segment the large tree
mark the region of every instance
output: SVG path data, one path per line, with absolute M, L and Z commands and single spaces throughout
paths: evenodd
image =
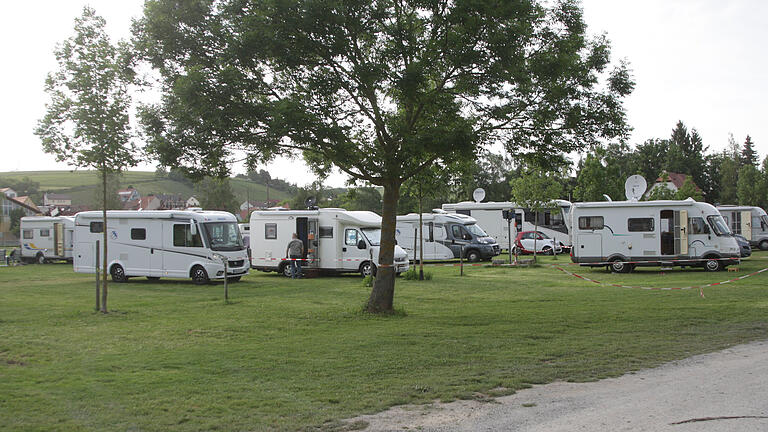
M 240 0 L 202 1 L 150 0 L 145 3 L 144 17 L 135 23 L 136 48 L 162 76 L 163 103 L 145 109 L 142 116 L 154 153 L 167 165 L 181 164 L 209 174 L 228 175 L 228 162 L 238 150 L 246 151 L 253 166 L 281 153 L 299 151 L 320 170 L 335 166 L 351 177 L 383 188 L 380 266 L 366 309 L 383 312 L 393 309 L 395 221 L 401 184 L 434 163 L 474 157 L 477 146 L 493 142 L 505 145 L 508 151 L 537 154 L 542 158 L 596 144 L 601 138 L 627 135 L 622 99 L 634 86 L 624 63 L 609 71 L 609 46 L 605 37 L 588 38 L 579 3 L 573 0 L 550 2 L 523 0 L 498 2 L 395 0 L 352 0 L 341 2 L 326 0 Z
M 752 141 L 751 136 L 747 135 L 744 143 L 740 153 L 740 161 L 742 166 L 747 165 L 751 165 L 757 167 L 759 161 L 757 153 L 754 148 L 754 144 Z
M 113 44 L 106 32 L 104 19 L 96 15 L 93 9 L 85 6 L 82 16 L 75 20 L 75 35 L 64 41 L 54 50 L 59 69 L 48 75 L 44 88 L 51 98 L 45 115 L 39 122 L 35 132 L 41 138 L 44 151 L 55 154 L 57 159 L 75 166 L 93 168 L 99 172 L 102 183 L 102 203 L 108 203 L 108 178 L 126 168 L 137 164 L 137 150 L 133 142 L 128 113 L 131 102 L 128 91 L 134 77 L 125 49 L 121 49 Z M 107 207 L 103 206 L 103 236 L 101 312 L 107 313 L 107 267 L 105 263 L 108 249 Z
M 669 172 L 683 173 L 693 177 L 694 184 L 700 185 L 705 181 L 705 155 L 707 148 L 703 144 L 702 138 L 698 133 L 696 129 L 692 129 L 689 133 L 687 127 L 679 120 L 672 132 L 667 153 L 666 163 L 663 169 Z

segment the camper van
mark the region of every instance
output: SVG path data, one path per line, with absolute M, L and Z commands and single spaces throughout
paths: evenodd
M 290 277 L 290 265 L 286 259 L 286 248 L 295 233 L 304 244 L 303 269 L 327 273 L 359 273 L 364 276 L 375 275 L 378 264 L 381 229 L 381 217 L 375 213 L 367 211 L 348 211 L 337 207 L 305 210 L 259 210 L 252 212 L 250 222 L 251 262 L 252 268 L 263 271 L 276 271 Z M 395 245 L 394 260 L 395 271 L 398 275 L 408 270 L 409 266 L 406 251 Z
M 768 215 L 766 215 L 766 211 L 759 207 L 747 206 L 720 205 L 717 208 L 733 233 L 742 235 L 753 247 L 758 247 L 762 250 L 768 250 Z
M 29 262 L 36 262 L 40 264 L 54 260 L 65 260 L 72 261 L 72 257 L 74 229 L 74 217 L 60 216 L 56 217 L 44 216 L 27 216 L 20 219 L 20 240 L 21 260 Z
M 516 231 L 538 231 L 555 240 L 562 247 L 568 248 L 570 244 L 569 229 L 569 214 L 571 203 L 565 200 L 554 200 L 553 203 L 556 208 L 535 212 L 527 208 L 523 208 L 512 202 L 464 202 L 443 204 L 441 209 L 449 213 L 463 214 L 475 218 L 478 224 L 483 227 L 489 236 L 493 237 L 502 249 L 508 249 L 510 237 L 508 221 L 502 215 L 503 210 L 515 209 L 515 218 L 512 224 L 511 240 L 515 239 Z
M 463 250 L 463 258 L 472 261 L 488 260 L 500 254 L 500 245 L 477 224 L 477 220 L 472 217 L 460 214 L 436 213 L 422 214 L 423 238 L 423 254 L 424 260 L 444 260 L 460 258 Z M 412 213 L 397 217 L 396 237 L 398 244 L 409 254 L 409 258 L 416 259 L 420 258 L 419 247 L 419 214 Z
M 708 271 L 720 270 L 731 264 L 739 263 L 739 247 L 729 228 L 715 206 L 690 199 L 685 200 L 588 202 L 573 204 L 570 212 L 573 242 L 571 254 L 573 262 L 588 266 L 604 266 L 615 272 L 629 272 L 636 266 L 679 266 L 702 267 Z
M 234 215 L 228 212 L 157 210 L 153 211 L 107 211 L 108 256 L 106 260 L 107 268 L 115 282 L 125 282 L 129 277 L 144 276 L 153 280 L 163 277 L 176 278 L 191 278 L 196 284 L 204 284 L 213 279 L 223 279 L 225 275 L 225 259 L 227 266 L 227 279 L 235 281 L 249 272 L 248 256 Z M 79 212 L 75 218 L 74 272 L 95 273 L 96 241 L 103 241 L 103 229 L 102 212 L 96 211 Z

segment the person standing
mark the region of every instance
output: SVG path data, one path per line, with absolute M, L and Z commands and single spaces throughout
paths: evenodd
M 298 237 L 296 233 L 293 233 L 292 239 L 288 244 L 286 252 L 286 256 L 290 259 L 291 271 L 291 278 L 293 279 L 300 278 L 302 273 L 301 262 L 304 251 L 304 244 Z

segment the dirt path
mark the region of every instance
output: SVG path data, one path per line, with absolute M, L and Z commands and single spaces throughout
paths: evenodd
M 591 383 L 553 383 L 522 390 L 513 395 L 497 398 L 495 402 L 458 401 L 446 404 L 397 407 L 382 413 L 355 418 L 369 423 L 368 431 L 400 431 L 404 430 L 437 431 L 671 431 L 679 432 L 697 431 L 768 431 L 768 341 L 748 344 L 667 364 L 657 368 Z

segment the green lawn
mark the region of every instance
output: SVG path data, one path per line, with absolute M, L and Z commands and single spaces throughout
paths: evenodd
M 93 275 L 74 274 L 66 264 L 0 268 L 0 430 L 260 430 L 335 429 L 339 420 L 358 414 L 376 412 L 396 404 L 491 396 L 511 392 L 531 384 L 563 380 L 594 380 L 765 337 L 768 329 L 768 272 L 734 283 L 704 289 L 705 299 L 696 291 L 651 291 L 600 286 L 569 276 L 547 266 L 524 269 L 469 267 L 462 278 L 454 267 L 432 268 L 432 282 L 398 281 L 395 302 L 401 313 L 387 317 L 375 317 L 358 312 L 369 294 L 358 276 L 330 277 L 293 281 L 271 274 L 255 273 L 229 288 L 234 303 L 223 304 L 223 284 L 199 287 L 185 281 L 148 282 L 142 278 L 111 287 L 109 316 L 93 313 Z M 757 253 L 735 273 L 705 273 L 699 270 L 673 270 L 660 275 L 657 268 L 626 275 L 611 275 L 602 270 L 570 268 L 591 278 L 608 282 L 669 287 L 720 281 L 768 266 L 768 253 Z

